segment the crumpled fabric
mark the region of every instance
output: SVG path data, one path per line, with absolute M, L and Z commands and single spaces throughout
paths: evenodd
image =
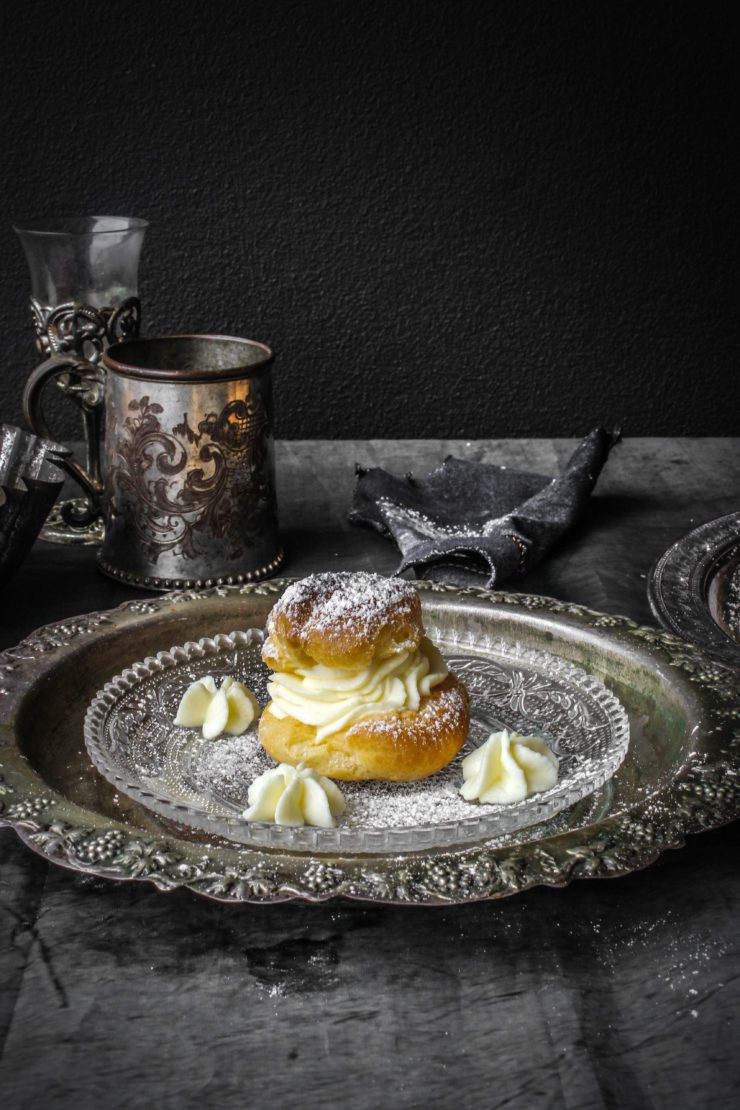
M 357 468 L 358 480 L 349 516 L 350 523 L 369 526 L 393 538 L 403 555 L 396 574 L 412 569 L 419 575 L 459 585 L 480 584 L 482 574 L 491 589 L 532 570 L 559 543 L 583 512 L 612 447 L 620 440 L 620 432 L 596 428 L 580 442 L 561 474 L 556 478 L 450 457 L 424 478 L 398 477 L 380 468 Z

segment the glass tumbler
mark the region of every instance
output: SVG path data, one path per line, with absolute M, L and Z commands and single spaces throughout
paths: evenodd
M 132 217 L 92 216 L 29 221 L 14 227 L 23 247 L 31 274 L 31 306 L 38 353 L 47 358 L 80 356 L 80 367 L 56 378 L 60 389 L 79 406 L 83 425 L 86 470 L 94 482 L 100 484 L 100 444 L 105 372 L 99 359 L 110 344 L 139 336 L 141 309 L 138 297 L 138 266 L 148 221 Z M 98 502 L 84 490 L 83 496 L 56 504 L 40 535 L 55 542 L 96 544 L 102 541 L 103 524 Z

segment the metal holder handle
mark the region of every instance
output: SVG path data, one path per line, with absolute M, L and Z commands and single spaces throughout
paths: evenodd
M 37 435 L 47 439 L 56 440 L 45 419 L 42 402 L 43 391 L 48 382 L 52 381 L 77 403 L 81 411 L 85 432 L 86 454 L 86 469 L 73 459 L 60 459 L 59 464 L 81 487 L 86 497 L 87 506 L 81 513 L 72 505 L 65 505 L 62 512 L 65 522 L 74 527 L 85 527 L 100 516 L 103 487 L 100 463 L 100 437 L 102 421 L 102 408 L 105 382 L 102 369 L 83 357 L 51 357 L 38 366 L 30 375 L 23 393 L 23 409 L 26 422 Z

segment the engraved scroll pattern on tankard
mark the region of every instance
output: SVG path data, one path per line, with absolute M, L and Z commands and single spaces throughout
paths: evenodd
M 113 512 L 132 527 L 154 564 L 165 551 L 197 562 L 199 558 L 198 535 L 206 532 L 215 539 L 228 541 L 228 558 L 239 559 L 258 541 L 262 516 L 273 495 L 271 472 L 267 465 L 270 448 L 270 424 L 259 389 L 249 388 L 246 397 L 228 401 L 219 412 L 209 413 L 192 428 L 187 411 L 180 422 L 169 428 L 162 425 L 163 406 L 146 395 L 130 399 L 123 424 L 114 425 L 109 432 Z

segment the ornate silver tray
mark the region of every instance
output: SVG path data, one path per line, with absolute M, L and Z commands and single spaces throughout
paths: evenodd
M 261 584 L 188 592 L 127 603 L 119 608 L 48 626 L 0 656 L 0 821 L 13 826 L 28 845 L 53 862 L 99 876 L 150 881 L 163 891 L 183 886 L 225 901 L 321 900 L 337 896 L 411 904 L 438 904 L 504 896 L 540 884 L 561 886 L 576 878 L 619 875 L 647 865 L 667 848 L 681 846 L 686 834 L 726 823 L 740 814 L 740 703 L 736 675 L 672 634 L 547 598 L 419 583 L 426 619 L 431 627 L 443 619 L 474 637 L 492 622 L 502 640 L 554 655 L 593 674 L 617 696 L 631 719 L 628 755 L 612 779 L 588 798 L 535 827 L 470 844 L 410 852 L 327 853 L 241 846 L 159 816 L 115 788 L 93 769 L 83 745 L 85 708 L 111 675 L 176 643 L 211 637 L 235 628 L 260 628 L 285 581 Z
M 740 511 L 706 523 L 684 536 L 665 552 L 652 568 L 648 582 L 648 596 L 653 613 L 664 627 L 701 647 L 713 658 L 729 666 L 740 667 Z
M 629 741 L 629 721 L 619 701 L 595 677 L 555 656 L 497 639 L 495 621 L 480 622 L 473 635 L 455 619 L 452 610 L 443 608 L 427 631 L 471 694 L 471 727 L 465 747 L 443 771 L 417 783 L 341 783 L 348 809 L 335 828 L 292 828 L 265 822 L 247 823 L 243 819 L 250 782 L 274 765 L 260 745 L 256 724 L 243 736 L 204 740 L 199 731 L 173 725 L 181 697 L 192 682 L 209 674 L 232 676 L 251 689 L 263 707 L 268 701 L 268 671 L 260 657 L 263 636 L 258 628 L 224 634 L 180 645 L 136 663 L 106 683 L 91 704 L 85 719 L 85 744 L 93 764 L 113 785 L 163 816 L 246 845 L 329 852 L 409 851 L 475 842 L 545 821 L 604 785 L 624 759 Z M 551 788 L 511 805 L 480 805 L 464 801 L 459 794 L 462 759 L 501 727 L 544 737 L 559 759 L 558 782 Z

